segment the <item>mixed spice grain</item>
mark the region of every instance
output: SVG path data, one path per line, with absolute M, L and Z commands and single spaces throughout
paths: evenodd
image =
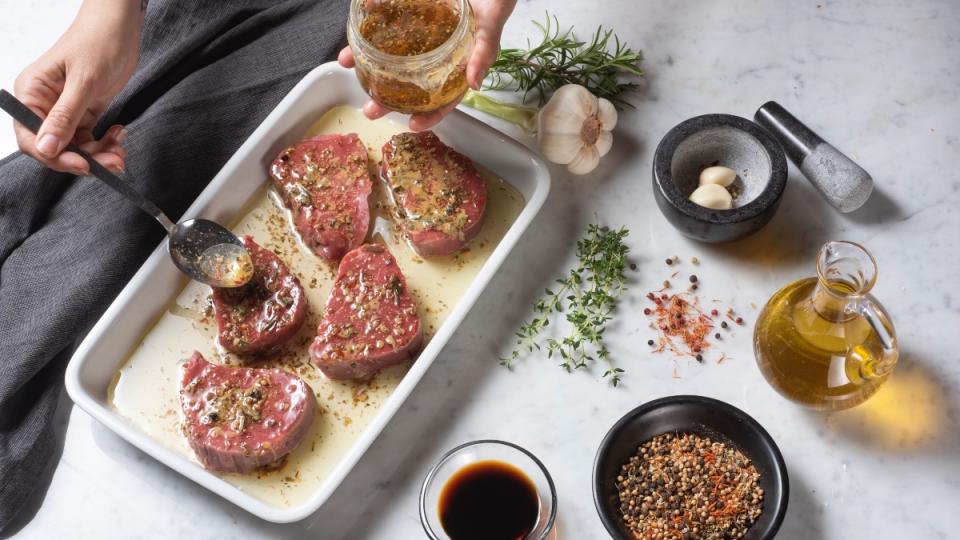
M 657 333 L 656 339 L 651 339 L 646 342 L 656 352 L 670 351 L 673 355 L 691 357 L 703 364 L 707 348 L 712 347 L 711 338 L 716 341 L 721 341 L 723 336 L 715 330 L 718 319 L 727 318 L 736 325 L 741 326 L 745 324 L 743 318 L 736 315 L 731 307 L 721 314 L 716 308 L 708 310 L 701 305 L 701 300 L 697 293 L 701 280 L 696 274 L 690 274 L 686 280 L 689 284 L 686 290 L 669 293 L 674 284 L 665 279 L 662 289 L 646 293 L 646 297 L 652 304 L 643 309 L 643 314 L 652 319 L 649 327 Z M 680 259 L 674 256 L 664 260 L 668 266 L 680 265 Z M 724 331 L 730 328 L 726 321 L 721 320 L 719 325 Z M 728 358 L 725 353 L 721 353 L 716 362 L 721 363 Z M 694 257 L 690 261 L 695 265 L 699 265 L 700 260 Z M 671 279 L 676 277 L 681 273 L 677 271 L 671 274 Z M 714 304 L 720 300 L 713 300 Z
M 751 461 L 738 450 L 708 437 L 690 433 L 679 434 L 665 433 L 641 444 L 636 453 L 622 467 L 616 481 L 623 521 L 637 540 L 654 540 L 675 539 L 690 540 L 741 539 L 762 513 L 764 492 L 759 483 L 760 475 Z

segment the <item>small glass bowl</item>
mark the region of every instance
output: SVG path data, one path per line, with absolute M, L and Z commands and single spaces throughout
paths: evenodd
M 557 496 L 552 478 L 542 463 L 530 452 L 512 443 L 496 440 L 478 440 L 461 445 L 447 452 L 429 472 L 424 480 L 420 496 L 420 514 L 421 522 L 428 537 L 433 540 L 451 540 L 441 525 L 438 508 L 440 495 L 445 484 L 457 472 L 467 466 L 480 461 L 501 461 L 517 467 L 526 475 L 535 486 L 539 502 L 539 513 L 536 525 L 524 540 L 547 540 L 553 537 L 557 506 Z

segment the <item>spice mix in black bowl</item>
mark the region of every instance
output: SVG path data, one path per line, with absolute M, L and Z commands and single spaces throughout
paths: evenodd
M 785 514 L 788 496 L 788 478 L 781 454 L 767 432 L 753 419 L 738 409 L 720 401 L 698 396 L 672 396 L 647 403 L 626 414 L 608 433 L 601 445 L 594 466 L 594 499 L 602 521 L 612 536 L 619 539 L 740 539 L 751 540 L 773 538 Z

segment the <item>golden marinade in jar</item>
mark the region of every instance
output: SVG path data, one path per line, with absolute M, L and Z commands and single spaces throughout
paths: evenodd
M 404 113 L 420 113 L 434 111 L 458 100 L 467 89 L 466 66 L 473 44 L 474 22 L 468 0 L 352 0 L 348 33 L 348 39 L 356 61 L 355 69 L 359 80 L 366 93 L 383 106 Z

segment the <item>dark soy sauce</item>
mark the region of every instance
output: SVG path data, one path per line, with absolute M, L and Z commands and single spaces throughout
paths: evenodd
M 447 480 L 440 493 L 439 504 L 440 520 L 444 530 L 452 540 L 522 540 L 533 530 L 539 516 L 539 499 L 534 484 L 519 468 L 504 462 L 489 460 L 475 463 L 462 468 Z

